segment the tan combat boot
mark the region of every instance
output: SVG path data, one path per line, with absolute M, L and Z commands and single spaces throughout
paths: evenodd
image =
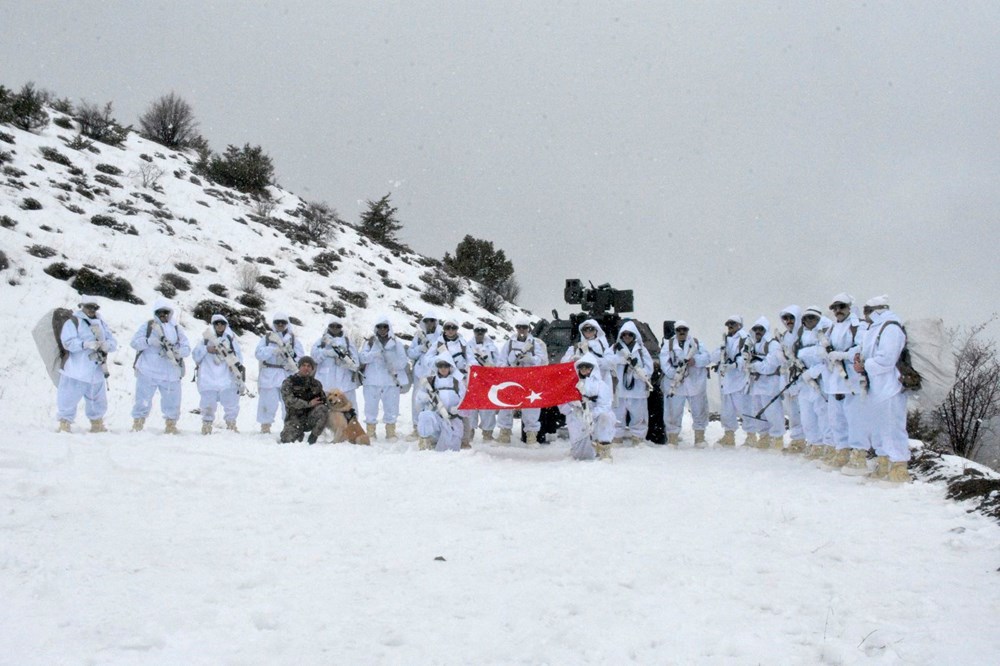
M 90 433 L 100 433 L 107 432 L 107 428 L 104 426 L 103 419 L 93 419 L 90 421 L 91 425 Z
M 727 430 L 724 434 L 715 444 L 726 447 L 735 447 L 735 432 Z
M 598 442 L 594 444 L 597 457 L 600 460 L 608 462 L 612 462 L 611 443 L 607 442 Z
M 799 454 L 803 453 L 806 449 L 806 441 L 800 438 L 798 439 L 792 439 L 790 443 L 788 448 L 784 450 L 784 453 L 789 454 Z
M 71 423 L 69 420 L 61 419 L 58 426 L 58 432 L 63 433 L 63 432 L 67 433 L 71 433 Z
M 180 434 L 176 426 L 177 425 L 177 421 L 173 419 L 165 419 L 165 427 L 164 434 Z
M 679 433 L 667 433 L 667 444 L 670 446 L 677 447 L 679 443 Z
M 746 447 L 752 447 L 756 446 L 757 440 L 757 433 L 746 433 L 746 437 L 743 446 Z
M 836 455 L 837 451 L 836 447 L 832 445 L 824 445 L 822 454 L 819 460 L 825 464 L 832 464 L 833 459 Z
M 823 456 L 824 450 L 824 446 L 820 444 L 809 444 L 804 455 L 805 459 L 814 460 Z
M 846 465 L 849 459 L 851 450 L 848 448 L 843 448 L 841 449 L 835 449 L 834 453 L 828 460 L 826 464 L 834 469 L 839 469 Z
M 501 428 L 498 435 L 497 440 L 500 444 L 511 444 L 511 430 L 506 428 Z
M 236 421 L 232 420 L 233 421 L 226 421 L 226 429 L 235 433 L 239 432 Z
M 138 432 L 143 430 L 145 422 L 145 418 L 134 418 L 133 423 L 132 432 Z
M 265 423 L 260 425 L 260 432 L 263 434 L 267 434 L 271 433 L 271 424 L 269 423 Z
M 376 424 L 372 423 L 368 423 L 370 424 L 366 424 L 366 433 L 370 441 L 376 441 Z
M 433 443 L 430 437 L 418 437 L 418 450 L 423 451 L 431 450 L 433 447 Z
M 390 442 L 394 442 L 398 441 L 396 430 L 396 423 L 386 424 L 385 425 L 386 441 Z
M 887 477 L 889 470 L 890 462 L 887 456 L 877 456 L 875 460 L 876 465 L 870 474 L 870 478 L 880 480 L 884 479 Z
M 539 444 L 537 438 L 537 432 L 525 432 L 526 445 L 530 448 L 538 448 Z
M 848 461 L 840 470 L 844 474 L 854 476 L 860 476 L 868 473 L 867 458 L 867 450 L 861 449 L 851 449 Z
M 776 437 L 771 437 L 771 449 L 780 452 L 784 451 L 784 435 Z
M 890 462 L 886 480 L 895 483 L 906 483 L 912 481 L 912 478 L 908 471 L 908 461 L 900 461 L 898 462 Z
M 694 446 L 697 448 L 705 448 L 706 444 L 705 435 L 705 430 L 694 430 Z
M 493 431 L 484 429 L 482 432 L 482 438 L 484 442 L 488 442 L 493 440 Z
M 757 441 L 755 445 L 757 449 L 763 450 L 771 448 L 771 440 L 770 435 L 766 433 L 763 433 L 758 435 Z
M 203 421 L 201 428 L 201 434 L 206 435 L 210 435 L 212 432 L 212 423 Z
M 463 449 L 471 449 L 471 440 L 473 435 L 473 431 L 464 430 L 460 448 Z

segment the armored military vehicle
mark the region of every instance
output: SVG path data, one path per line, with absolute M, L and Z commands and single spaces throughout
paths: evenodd
M 542 319 L 534 325 L 533 335 L 546 344 L 549 363 L 559 363 L 567 349 L 580 339 L 579 324 L 588 319 L 596 319 L 610 342 L 614 343 L 621 325 L 630 319 L 621 315 L 634 311 L 633 290 L 618 290 L 607 284 L 586 287 L 580 279 L 566 279 L 563 298 L 567 304 L 580 306 L 581 310 L 564 319 L 553 309 L 553 320 Z M 649 425 L 647 440 L 657 444 L 666 443 L 663 417 L 663 396 L 659 381 L 661 375 L 657 360 L 660 349 L 660 341 L 647 323 L 631 318 L 639 332 L 643 343 L 654 359 L 654 375 L 650 378 L 654 388 L 649 397 Z M 542 410 L 540 442 L 564 425 L 565 420 L 555 407 Z M 663 325 L 664 338 L 673 337 L 673 321 L 665 321 Z

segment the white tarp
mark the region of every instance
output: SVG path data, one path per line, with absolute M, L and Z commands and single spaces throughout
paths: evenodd
M 952 339 L 946 332 L 943 320 L 939 318 L 909 320 L 904 324 L 907 336 L 907 345 L 909 349 L 913 367 L 922 375 L 922 389 L 910 395 L 911 405 L 926 413 L 941 405 L 951 390 L 956 380 L 957 360 Z
M 56 309 L 52 309 L 42 316 L 33 329 L 32 334 L 38 350 L 51 380 L 58 387 L 60 377 L 61 363 L 60 350 L 55 338 L 55 333 L 53 327 L 53 319 Z

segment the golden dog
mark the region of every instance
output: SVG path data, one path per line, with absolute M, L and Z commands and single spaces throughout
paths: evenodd
M 370 440 L 361 424 L 359 423 L 356 411 L 347 397 L 340 389 L 333 389 L 327 393 L 327 404 L 328 408 L 327 427 L 332 433 L 334 443 L 339 443 L 345 440 L 353 444 L 370 445 Z

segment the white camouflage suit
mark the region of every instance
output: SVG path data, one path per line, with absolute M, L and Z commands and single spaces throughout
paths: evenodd
M 595 373 L 601 376 L 607 385 L 613 402 L 614 398 L 614 378 L 616 365 L 614 359 L 614 355 L 605 333 L 599 323 L 594 319 L 588 319 L 579 324 L 578 329 L 580 340 L 568 348 L 561 359 L 561 363 L 574 362 L 587 353 L 593 354 L 597 361 L 597 369 L 601 372 Z M 582 330 L 590 325 L 596 332 L 595 338 L 588 340 Z
M 311 348 L 311 355 L 318 365 L 315 376 L 321 383 L 325 392 L 335 389 L 341 390 L 348 398 L 355 410 L 357 409 L 356 389 L 360 386 L 359 373 L 355 373 L 349 366 L 352 361 L 356 368 L 360 366 L 360 353 L 344 332 L 343 321 L 335 316 L 327 322 L 327 329 Z M 330 325 L 340 325 L 340 328 L 331 330 Z
M 470 365 L 477 366 L 494 367 L 498 365 L 499 351 L 494 341 L 488 334 L 484 334 L 482 343 L 477 343 L 474 335 L 466 341 L 470 356 Z M 496 425 L 497 419 L 497 410 L 469 410 L 468 424 L 472 429 L 479 428 L 488 433 L 492 433 Z
M 463 438 L 464 425 L 458 407 L 467 392 L 463 374 L 458 370 L 451 354 L 441 353 L 434 359 L 434 363 L 448 363 L 452 369 L 447 377 L 440 376 L 436 368 L 432 376 L 420 378 L 417 382 L 415 390 L 416 399 L 419 410 L 416 421 L 419 437 L 432 439 L 436 451 L 460 451 Z M 448 418 L 432 407 L 431 391 L 436 395 L 442 410 L 448 413 Z
M 645 440 L 648 429 L 648 405 L 649 387 L 639 377 L 634 368 L 640 368 L 647 378 L 651 377 L 654 369 L 652 357 L 644 345 L 635 324 L 631 320 L 626 322 L 620 327 L 613 351 L 612 358 L 617 376 L 617 402 L 614 407 L 616 422 L 615 438 L 624 438 L 626 433 L 640 442 Z M 635 336 L 631 346 L 623 341 L 622 335 L 627 332 Z
M 797 355 L 806 368 L 800 381 L 799 400 L 800 412 L 805 440 L 811 446 L 832 444 L 832 437 L 829 431 L 829 422 L 827 400 L 821 385 L 823 370 L 826 366 L 827 352 L 819 344 L 819 332 L 828 330 L 832 323 L 828 317 L 821 316 L 820 322 L 810 331 L 803 323 L 797 343 Z M 819 314 L 819 308 L 812 306 L 803 311 L 803 317 L 810 314 Z
M 273 423 L 279 404 L 282 408 L 282 420 L 286 418 L 285 407 L 280 392 L 281 386 L 285 379 L 295 373 L 286 363 L 286 354 L 282 349 L 287 347 L 292 353 L 291 363 L 293 367 L 304 354 L 303 346 L 293 332 L 289 322 L 283 334 L 278 332 L 274 325 L 275 321 L 290 321 L 285 312 L 275 312 L 271 319 L 271 331 L 260 339 L 255 350 L 255 357 L 259 362 L 257 422 L 262 425 Z
M 659 356 L 660 367 L 663 374 L 661 385 L 664 396 L 664 415 L 665 431 L 669 434 L 678 434 L 681 430 L 684 407 L 687 402 L 692 415 L 693 429 L 704 431 L 708 423 L 708 412 L 707 389 L 708 367 L 711 363 L 711 355 L 689 332 L 684 342 L 680 342 L 676 336 L 662 346 Z M 674 383 L 682 367 L 688 364 L 689 359 L 695 363 L 688 368 L 679 384 L 674 388 Z M 687 326 L 685 321 L 676 321 L 674 327 Z M 673 396 L 669 395 L 673 386 Z
M 606 443 L 611 441 L 615 428 L 615 418 L 612 408 L 612 399 L 611 390 L 603 376 L 599 364 L 599 360 L 594 354 L 587 352 L 574 362 L 578 371 L 581 364 L 589 364 L 594 367 L 591 375 L 579 381 L 577 387 L 582 397 L 581 402 L 559 404 L 558 410 L 566 416 L 566 423 L 569 434 L 572 458 L 582 460 L 590 460 L 596 457 L 594 442 Z
M 522 341 L 516 333 L 508 338 L 500 348 L 499 367 L 531 367 L 547 365 L 547 357 L 544 345 L 533 337 L 529 332 Z M 541 408 L 521 408 L 522 430 L 526 433 L 538 433 L 541 427 L 539 419 L 541 412 Z M 497 420 L 500 427 L 505 430 L 512 430 L 514 410 L 499 410 Z
M 76 324 L 71 318 L 65 322 L 60 332 L 60 342 L 68 354 L 61 371 L 57 392 L 57 419 L 73 422 L 81 397 L 85 403 L 85 415 L 89 420 L 102 419 L 108 410 L 106 379 L 103 373 L 100 353 L 109 354 L 115 352 L 118 346 L 116 340 L 104 321 L 98 314 L 89 319 L 81 309 L 74 313 Z M 82 296 L 80 303 L 97 303 L 93 297 Z M 99 338 L 103 336 L 103 345 Z
M 790 331 L 782 320 L 783 334 L 774 336 L 780 340 L 783 355 L 782 374 L 782 387 L 788 383 L 792 359 L 796 359 L 796 346 L 801 326 L 801 308 L 796 305 L 789 305 L 779 313 L 780 319 L 789 314 L 795 319 Z M 799 395 L 801 378 L 786 389 L 782 400 L 785 414 L 788 418 L 789 434 L 791 440 L 804 440 L 799 403 Z
M 364 369 L 363 391 L 365 420 L 368 425 L 377 425 L 380 403 L 382 408 L 384 424 L 395 424 L 398 418 L 401 387 L 407 384 L 407 360 L 402 341 L 394 335 L 392 326 L 387 316 L 379 315 L 373 327 L 373 335 L 362 346 L 359 356 Z M 379 338 L 377 333 L 379 324 L 388 326 L 385 340 Z
M 828 353 L 822 373 L 822 386 L 827 399 L 827 419 L 833 445 L 838 449 L 854 448 L 868 450 L 868 444 L 864 437 L 861 421 L 860 376 L 853 368 L 854 355 L 860 352 L 860 346 L 855 340 L 860 340 L 863 330 L 857 317 L 851 313 L 843 322 L 833 322 L 825 338 L 832 348 Z M 834 302 L 845 302 L 850 305 L 854 299 L 844 293 L 834 297 Z
M 213 353 L 209 351 L 208 347 L 215 332 L 211 328 L 217 321 L 225 322 L 226 327 L 223 333 L 217 337 L 220 344 L 233 354 L 240 365 L 245 364 L 239 340 L 228 326 L 228 320 L 221 314 L 214 314 L 211 318 L 210 328 L 204 335 L 202 341 L 192 349 L 192 358 L 197 368 L 197 384 L 200 395 L 200 410 L 203 423 L 213 423 L 218 403 L 223 405 L 224 418 L 226 422 L 234 422 L 238 416 L 240 407 L 237 383 L 225 358 L 220 352 Z
M 160 298 L 152 306 L 153 319 L 141 324 L 131 340 L 131 346 L 138 354 L 135 365 L 136 378 L 136 395 L 132 413 L 133 419 L 144 419 L 149 415 L 155 394 L 159 390 L 161 410 L 165 419 L 175 421 L 179 418 L 181 399 L 181 379 L 184 373 L 183 359 L 190 356 L 191 351 L 187 335 L 175 322 L 176 311 L 168 299 Z M 164 324 L 156 317 L 155 312 L 163 309 L 170 310 L 169 320 Z M 164 347 L 164 342 L 174 350 L 181 363 L 173 362 Z
M 753 357 L 749 367 L 751 381 L 749 415 L 756 416 L 768 402 L 772 402 L 761 415 L 762 420 L 751 418 L 745 418 L 744 429 L 748 432 L 766 433 L 774 439 L 783 441 L 785 429 L 783 409 L 780 400 L 771 401 L 780 391 L 783 386 L 780 373 L 783 361 L 783 355 L 780 342 L 772 338 L 770 324 L 766 317 L 762 316 L 754 322 L 747 344 L 752 345 Z M 756 341 L 756 337 L 752 329 L 763 326 L 764 333 L 760 341 Z
M 877 455 L 888 457 L 891 462 L 904 462 L 910 460 L 910 454 L 906 424 L 907 395 L 903 391 L 899 373 L 896 364 L 906 343 L 906 338 L 897 315 L 888 309 L 874 311 L 870 316 L 871 324 L 865 333 L 862 348 L 862 356 L 869 383 L 865 413 L 867 425 L 866 429 L 870 434 L 871 441 Z
M 726 321 L 736 321 L 741 327 L 734 333 L 725 335 L 725 345 L 711 352 L 711 363 L 718 364 L 720 379 L 720 391 L 721 397 L 720 420 L 724 430 L 728 432 L 735 432 L 738 427 L 738 417 L 746 412 L 748 399 L 747 392 L 749 376 L 744 366 L 742 352 L 743 346 L 747 341 L 748 334 L 742 327 L 742 317 L 733 314 Z

